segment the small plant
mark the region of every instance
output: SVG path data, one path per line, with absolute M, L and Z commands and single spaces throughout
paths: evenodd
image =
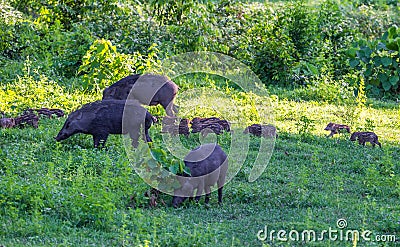
M 297 123 L 298 129 L 298 133 L 302 135 L 304 135 L 314 130 L 315 130 L 315 120 L 311 119 L 304 115 L 302 115 Z
M 365 102 L 366 104 L 367 97 L 365 93 L 365 88 L 364 77 L 362 76 L 360 76 L 360 80 L 358 88 L 357 96 L 356 100 L 358 108 L 366 107 L 365 106 Z
M 156 161 L 164 168 L 174 174 L 182 174 L 187 173 L 185 174 L 190 175 L 190 171 L 185 165 L 183 161 L 178 159 L 174 158 L 163 149 L 161 148 L 154 148 L 150 150 L 151 154 L 151 155 L 155 161 Z
M 375 127 L 374 120 L 368 118 L 364 121 L 366 121 L 365 124 L 365 128 L 364 126 L 365 131 L 369 131 L 373 132 L 376 126 Z

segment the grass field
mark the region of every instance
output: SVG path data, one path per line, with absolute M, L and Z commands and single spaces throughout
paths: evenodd
M 364 107 L 358 108 L 353 104 L 336 104 L 323 102 L 295 100 L 294 93 L 275 88 L 268 99 L 274 118 L 279 133 L 272 156 L 262 175 L 253 183 L 248 183 L 248 177 L 258 150 L 259 138 L 251 137 L 248 156 L 237 176 L 225 186 L 223 205 L 218 205 L 216 193 L 212 194 L 210 206 L 206 207 L 203 200 L 198 204 L 188 202 L 177 210 L 170 206 L 171 196 L 162 194 L 155 208 L 149 207 L 149 199 L 144 194 L 150 187 L 135 173 L 119 136 L 111 136 L 104 149 L 93 149 L 91 136 L 79 135 L 57 144 L 53 139 L 66 119 L 40 119 L 39 129 L 0 129 L 0 246 L 304 246 L 400 246 L 400 168 L 400 116 L 398 103 L 369 100 Z M 326 138 L 327 132 L 322 129 L 330 122 L 349 123 L 353 129 L 374 130 L 380 138 L 383 148 L 372 148 L 369 143 L 364 147 L 349 141 L 349 134 L 336 135 L 332 138 Z M 330 240 L 326 232 L 324 240 L 306 241 L 301 240 L 303 230 L 315 231 L 318 237 L 329 229 L 341 231 L 345 235 L 347 230 L 371 231 L 370 242 L 362 238 L 356 241 L 342 239 Z M 248 113 L 248 105 L 252 102 L 250 95 L 232 91 L 230 95 L 241 95 L 239 102 L 232 114 Z M 300 232 L 299 240 L 284 241 L 277 236 L 279 230 L 285 230 L 287 239 L 290 232 Z M 229 149 L 229 134 L 224 134 L 217 139 L 225 149 Z M 182 141 L 191 147 L 200 141 L 197 134 Z M 157 125 L 150 128 L 153 139 L 157 139 L 161 126 Z M 178 101 L 182 109 L 190 107 L 190 100 L 185 98 Z M 65 100 L 71 108 L 77 96 L 69 96 Z M 348 227 L 340 228 L 337 224 L 340 219 L 345 219 Z M 257 238 L 257 233 L 262 237 L 266 228 L 268 234 L 263 242 Z M 192 113 L 207 115 L 207 111 L 200 112 Z M 379 242 L 379 238 L 388 240 Z M 271 231 L 274 239 L 270 238 Z

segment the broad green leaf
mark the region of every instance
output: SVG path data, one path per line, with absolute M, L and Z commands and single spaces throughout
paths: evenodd
M 383 37 L 380 39 L 385 40 L 387 39 L 389 34 L 387 30 L 382 36 Z
M 389 83 L 390 81 L 391 85 L 396 86 L 400 78 L 398 77 L 400 76 L 395 75 L 397 76 L 391 76 L 389 79 Z
M 360 63 L 358 59 L 350 59 L 350 61 L 349 62 L 351 67 L 354 68 L 358 65 L 360 64 L 358 63 Z
M 189 168 L 190 167 L 185 166 L 184 169 L 184 173 L 185 173 L 190 176 L 191 176 L 191 172 Z
M 397 28 L 394 26 L 393 26 L 389 28 L 388 31 L 388 38 L 391 39 L 395 37 L 396 36 L 396 32 Z
M 369 83 L 373 85 L 378 86 L 380 85 L 380 81 L 378 79 L 374 78 L 370 80 Z
M 313 75 L 317 75 L 318 74 L 318 70 L 314 65 L 307 63 L 306 64 L 306 65 L 308 69 Z
M 392 85 L 391 84 L 389 81 L 383 81 L 382 83 L 382 87 L 383 87 L 385 91 L 389 91 Z
M 385 44 L 381 42 L 379 42 L 377 46 L 378 51 L 379 50 L 383 50 L 387 49 L 386 44 Z
M 361 59 L 361 58 L 365 57 L 365 53 L 364 50 L 358 50 L 356 53 L 359 58 Z
M 374 65 L 377 67 L 380 65 L 381 65 L 381 57 L 377 56 L 373 58 Z
M 382 65 L 386 66 L 385 67 L 389 66 L 392 62 L 392 59 L 388 57 L 382 57 L 381 59 Z
M 165 160 L 166 154 L 164 150 L 159 148 L 151 150 L 151 154 L 154 159 L 160 162 L 164 162 Z
M 367 77 L 371 76 L 372 72 L 372 70 L 373 69 L 369 68 L 364 72 L 364 76 Z
M 388 76 L 384 73 L 379 73 L 378 77 L 381 83 L 388 81 Z
M 364 56 L 368 58 L 371 56 L 372 52 L 372 50 L 367 46 L 363 47 L 362 49 L 364 53 Z
M 389 40 L 389 41 L 386 45 L 387 48 L 394 51 L 398 51 L 399 50 L 400 38 L 400 37 L 395 38 L 397 39 L 393 39 Z
M 169 171 L 174 174 L 178 174 L 179 168 L 179 164 L 175 164 L 169 167 Z
M 351 48 L 346 51 L 347 55 L 351 58 L 355 58 L 356 56 L 357 48 L 351 47 L 353 48 Z

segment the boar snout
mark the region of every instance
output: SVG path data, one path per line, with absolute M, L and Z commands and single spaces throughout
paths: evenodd
M 187 198 L 188 197 L 184 197 L 174 196 L 172 202 L 172 204 L 174 208 L 178 208 Z
M 69 137 L 67 135 L 63 133 L 59 133 L 56 137 L 53 138 L 58 142 L 66 139 Z

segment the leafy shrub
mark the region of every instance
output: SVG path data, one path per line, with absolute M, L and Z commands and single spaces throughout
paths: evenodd
M 360 71 L 365 78 L 366 86 L 366 90 L 372 94 L 378 96 L 382 96 L 386 94 L 397 95 L 400 91 L 400 28 L 393 26 L 380 38 L 372 41 L 368 41 L 362 39 L 357 42 L 354 47 L 348 50 L 349 62 L 351 67 Z
M 117 81 L 122 78 L 130 74 L 137 73 L 141 74 L 153 70 L 160 63 L 157 59 L 157 50 L 156 45 L 152 45 L 149 49 L 149 53 L 147 57 L 142 55 L 138 52 L 134 53 L 132 56 L 124 54 L 118 52 L 115 46 L 113 46 L 109 40 L 100 39 L 102 40 L 96 40 L 89 49 L 84 57 L 78 72 L 84 74 L 83 77 L 84 83 L 83 87 L 88 90 L 94 90 L 98 92 L 102 91 L 106 86 Z
M 322 2 L 318 10 L 316 23 L 317 27 L 316 31 L 318 34 L 318 40 L 316 44 L 313 44 L 316 53 L 314 63 L 317 64 L 321 74 L 330 75 L 334 80 L 341 79 L 349 73 L 350 69 L 346 66 L 347 58 L 344 54 L 357 31 L 351 27 L 351 21 L 348 17 L 350 10 L 335 0 L 327 0 Z
M 287 71 L 290 71 L 293 65 L 293 56 L 295 52 L 295 48 L 287 32 L 279 26 L 274 20 L 281 18 L 283 13 L 275 13 L 270 10 L 263 9 L 259 15 L 263 14 L 263 17 L 259 18 L 258 22 L 249 28 L 240 41 L 240 45 L 235 55 L 243 62 L 250 66 L 259 76 L 262 81 L 266 83 L 267 82 L 276 81 L 284 84 L 289 80 Z

